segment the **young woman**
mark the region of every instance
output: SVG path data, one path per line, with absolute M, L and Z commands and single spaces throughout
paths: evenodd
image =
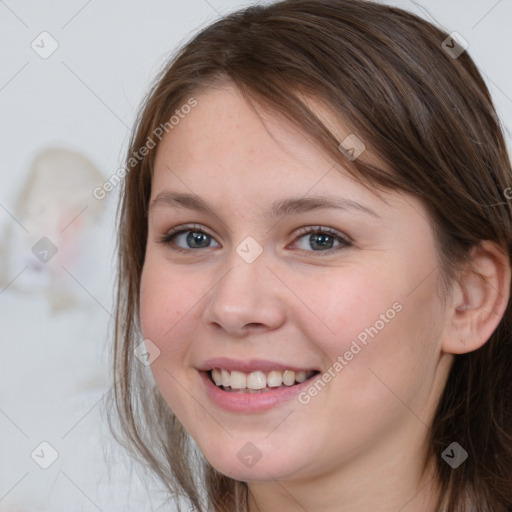
M 127 158 L 119 221 L 119 265 L 115 349 L 115 398 L 127 446 L 144 459 L 174 495 L 184 497 L 190 510 L 215 511 L 457 512 L 512 511 L 512 358 L 510 284 L 512 174 L 503 135 L 486 86 L 461 41 L 407 12 L 377 3 L 352 0 L 287 0 L 266 6 L 252 7 L 218 20 L 187 43 L 164 70 L 146 100 L 135 128 Z

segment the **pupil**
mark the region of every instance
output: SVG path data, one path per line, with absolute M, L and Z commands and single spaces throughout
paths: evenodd
M 208 244 L 207 237 L 209 236 L 203 233 L 194 232 L 190 232 L 187 237 L 187 242 L 190 246 L 194 247 L 198 247 L 194 244 L 199 244 L 197 245 L 201 246 L 201 240 L 206 243 L 202 245 L 206 248 Z
M 311 242 L 313 249 L 315 245 L 319 246 L 320 248 L 324 248 L 328 245 L 328 248 L 332 248 L 332 238 L 330 235 L 326 235 L 318 233 L 316 234 L 312 234 L 310 237 L 310 244 Z M 330 239 L 331 243 L 330 244 L 326 243 L 327 239 Z

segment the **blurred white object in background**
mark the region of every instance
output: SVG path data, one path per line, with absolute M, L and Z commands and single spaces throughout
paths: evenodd
M 92 189 L 104 180 L 103 176 L 97 167 L 85 156 L 73 150 L 54 147 L 41 151 L 33 161 L 23 188 L 16 202 L 13 214 L 18 223 L 7 223 L 2 245 L 3 254 L 0 278 L 1 285 L 6 286 L 12 277 L 22 272 L 10 285 L 10 289 L 32 294 L 41 294 L 48 302 L 54 311 L 88 303 L 75 280 L 81 283 L 91 283 L 97 270 L 90 263 L 98 247 L 95 241 L 95 230 L 99 223 L 105 204 L 92 197 Z
M 155 489 L 150 492 L 144 479 L 132 470 L 130 460 L 112 438 L 103 414 L 105 401 L 110 392 L 109 335 L 112 325 L 111 303 L 113 286 L 112 233 L 111 223 L 101 221 L 106 202 L 95 199 L 91 192 L 106 179 L 87 156 L 69 149 L 54 147 L 42 151 L 34 158 L 12 211 L 13 218 L 4 229 L 0 254 L 0 330 L 2 338 L 2 355 L 0 365 L 0 511 L 60 512 L 97 510 L 127 512 L 155 511 Z

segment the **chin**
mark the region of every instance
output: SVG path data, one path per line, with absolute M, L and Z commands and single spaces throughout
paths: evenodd
M 304 454 L 300 456 L 300 460 L 293 456 L 294 448 L 286 449 L 277 454 L 273 448 L 269 447 L 259 450 L 253 443 L 241 443 L 241 448 L 227 451 L 225 445 L 213 450 L 209 449 L 207 453 L 203 452 L 208 461 L 216 470 L 230 478 L 241 481 L 250 482 L 269 482 L 277 480 L 288 480 L 296 477 L 300 469 L 307 463 L 303 460 Z

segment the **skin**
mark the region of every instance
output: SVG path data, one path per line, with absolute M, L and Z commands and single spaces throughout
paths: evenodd
M 149 210 L 147 247 L 141 285 L 141 321 L 143 335 L 159 348 L 160 354 L 151 367 L 161 394 L 211 463 L 220 472 L 249 484 L 250 511 L 293 510 L 352 512 L 367 511 L 433 511 L 438 492 L 430 467 L 423 473 L 428 427 L 456 352 L 470 351 L 485 342 L 499 318 L 494 314 L 471 323 L 471 313 L 485 301 L 498 300 L 474 278 L 466 290 L 462 286 L 442 300 L 439 292 L 439 270 L 433 232 L 425 209 L 418 199 L 389 191 L 379 198 L 330 163 L 304 136 L 284 121 L 263 112 L 264 124 L 234 88 L 226 87 L 197 94 L 198 106 L 162 141 L 157 154 L 152 185 L 151 202 L 164 190 L 196 194 L 213 205 L 214 215 L 155 202 Z M 294 399 L 264 412 L 244 414 L 225 411 L 210 400 L 196 368 L 207 358 L 225 356 L 242 360 L 261 358 L 327 371 L 364 329 L 374 325 L 397 302 L 403 307 L 307 405 Z M 356 209 L 321 209 L 274 219 L 266 216 L 275 200 L 323 194 L 350 199 L 374 211 L 375 216 Z M 317 250 L 308 242 L 309 234 L 297 236 L 299 227 L 331 227 L 352 242 L 337 251 Z M 166 244 L 159 241 L 172 227 L 193 223 L 210 235 L 208 248 L 190 248 L 183 233 Z M 236 247 L 250 235 L 264 250 L 250 265 L 237 254 Z M 249 441 L 261 452 L 261 458 L 251 469 L 242 464 L 236 454 Z M 487 310 L 499 310 L 508 299 L 504 283 L 510 278 L 508 270 L 495 278 L 494 286 L 503 292 L 498 306 L 486 304 Z M 351 132 L 326 114 L 342 140 Z M 496 269 L 489 251 L 481 256 L 489 275 Z M 474 304 L 462 313 L 455 308 L 473 300 Z M 374 158 L 367 149 L 361 158 Z M 459 346 L 461 336 L 465 337 L 464 350 Z

